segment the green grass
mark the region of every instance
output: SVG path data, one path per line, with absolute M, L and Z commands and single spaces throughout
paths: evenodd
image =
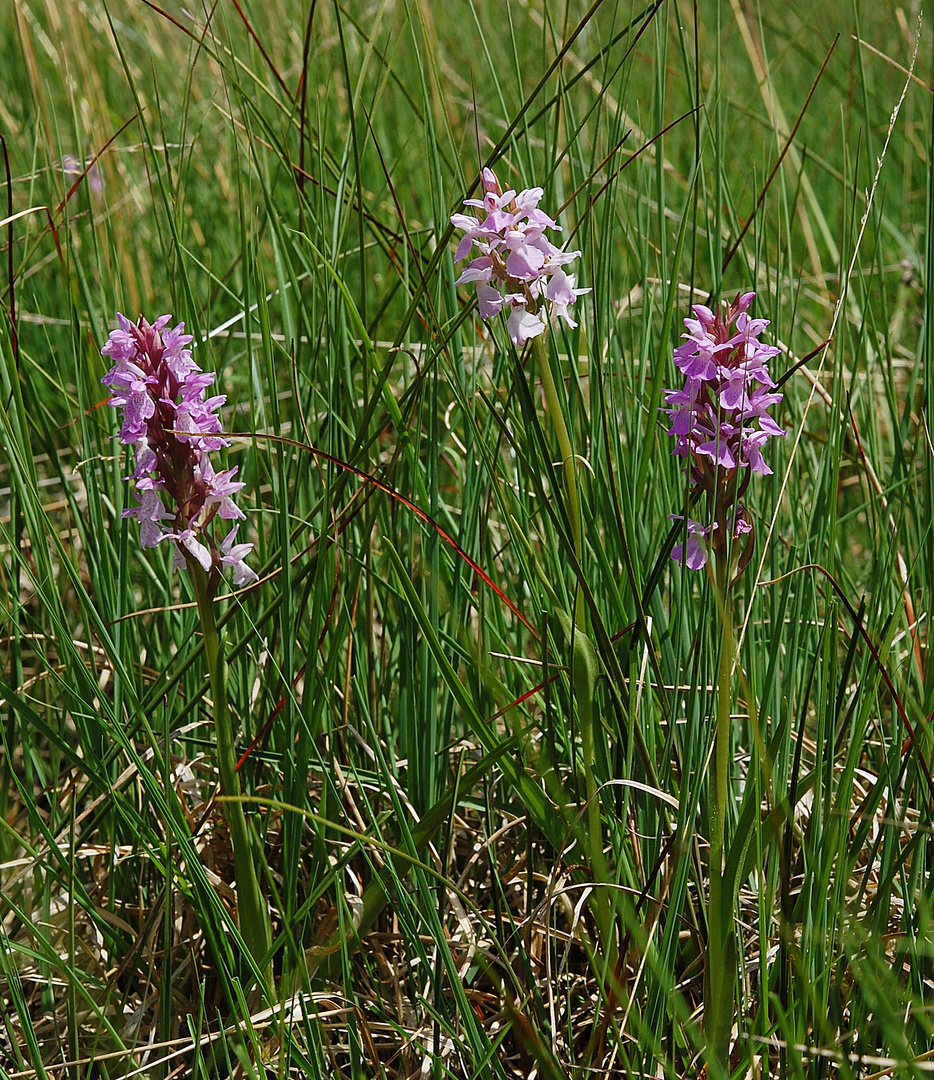
M 684 509 L 685 483 L 656 408 L 677 377 L 671 356 L 690 306 L 753 289 L 785 382 L 770 476 L 750 485 L 756 556 L 733 595 L 740 664 L 733 686 L 730 824 L 736 880 L 736 1075 L 795 1077 L 915 1076 L 930 1069 L 934 982 L 930 589 L 934 580 L 932 30 L 926 9 L 913 76 L 918 4 L 548 1 L 221 2 L 190 17 L 181 5 L 15 0 L 0 11 L 0 131 L 5 141 L 0 334 L 0 802 L 1 1076 L 488 1077 L 695 1076 L 703 1059 L 708 813 L 721 628 L 711 584 L 670 561 L 670 515 Z M 119 518 L 130 494 L 99 353 L 118 312 L 185 319 L 201 366 L 217 372 L 261 584 L 220 604 L 238 749 L 263 733 L 240 772 L 273 916 L 275 994 L 257 989 L 237 926 L 232 854 L 218 788 L 211 699 L 190 579 L 172 572 L 168 544 L 142 553 L 136 524 Z M 550 334 L 548 346 L 579 468 L 583 553 L 576 559 L 554 427 L 531 356 L 516 356 L 500 325 L 482 325 L 456 275 L 450 219 L 488 162 L 511 187 L 542 186 L 580 260 L 579 329 Z M 567 618 L 579 590 L 596 661 L 592 769 L 584 759 L 581 701 Z M 100 187 L 63 172 L 64 155 L 96 156 Z M 599 788 L 600 858 L 586 801 L 590 771 Z M 467 557 L 511 600 L 524 622 L 476 572 Z

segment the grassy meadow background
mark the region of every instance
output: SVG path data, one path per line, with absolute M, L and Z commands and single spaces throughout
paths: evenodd
M 784 394 L 769 475 L 749 485 L 756 553 L 734 596 L 740 662 L 732 702 L 737 1013 L 732 1069 L 740 1076 L 821 1077 L 916 1076 L 934 1068 L 934 805 L 930 609 L 934 569 L 933 12 L 916 0 L 875 2 L 480 0 L 219 0 L 208 7 L 123 0 L 10 0 L 0 8 L 0 134 L 3 138 L 0 382 L 0 1077 L 694 1077 L 702 1069 L 708 782 L 720 633 L 711 583 L 668 558 L 686 487 L 657 406 L 679 377 L 671 358 L 690 307 L 754 289 Z M 119 518 L 131 497 L 99 353 L 118 312 L 185 319 L 201 367 L 216 371 L 239 477 L 260 584 L 221 603 L 241 770 L 276 931 L 275 994 L 259 992 L 237 928 L 231 853 L 217 792 L 211 700 L 188 577 L 172 573 L 169 545 L 142 553 L 136 524 Z M 541 186 L 571 248 L 580 248 L 578 329 L 555 328 L 547 341 L 579 462 L 584 544 L 578 564 L 535 367 L 513 351 L 501 325 L 480 323 L 470 288 L 456 288 L 450 220 L 489 162 L 508 187 Z M 594 762 L 604 855 L 595 852 L 567 627 L 579 581 L 597 664 Z

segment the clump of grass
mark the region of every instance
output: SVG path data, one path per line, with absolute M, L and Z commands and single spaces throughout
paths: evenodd
M 520 4 L 222 5 L 192 17 L 135 5 L 17 3 L 0 17 L 5 214 L 0 360 L 0 569 L 3 620 L 0 945 L 4 1075 L 152 1075 L 471 1076 L 694 1075 L 703 1063 L 712 755 L 721 636 L 713 587 L 670 561 L 686 491 L 659 413 L 684 315 L 752 287 L 779 354 L 784 441 L 747 507 L 757 533 L 756 559 L 734 589 L 728 777 L 730 924 L 736 942 L 730 1057 L 708 1060 L 708 1075 L 914 1075 L 930 1042 L 930 674 L 932 310 L 930 50 L 916 49 L 915 12 L 717 5 Z M 237 893 L 195 597 L 164 551 L 142 555 L 120 514 L 127 496 L 98 354 L 116 312 L 174 312 L 191 329 L 200 366 L 218 371 L 261 584 L 230 596 L 222 618 L 241 789 L 274 936 L 270 993 L 243 962 Z M 486 163 L 512 188 L 540 184 L 580 262 L 579 327 L 554 327 L 534 364 L 457 289 L 449 220 Z M 594 658 L 585 701 L 573 662 L 576 611 Z M 579 529 L 569 505 L 562 428 L 575 454 Z M 545 409 L 541 371 L 555 380 Z

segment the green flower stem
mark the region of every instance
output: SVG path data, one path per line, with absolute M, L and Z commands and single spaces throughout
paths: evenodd
M 208 576 L 198 564 L 189 563 L 202 627 L 203 640 L 213 700 L 218 763 L 222 794 L 230 798 L 224 805 L 232 846 L 238 901 L 238 922 L 241 935 L 256 965 L 264 974 L 267 988 L 272 989 L 272 973 L 270 956 L 272 935 L 268 908 L 263 898 L 256 870 L 249 829 L 240 799 L 241 791 L 237 772 L 233 729 L 227 697 L 227 672 L 222 638 L 218 634 Z
M 587 828 L 589 841 L 591 870 L 597 887 L 593 895 L 593 912 L 600 932 L 610 974 L 615 968 L 616 952 L 613 928 L 613 907 L 611 891 L 600 886 L 609 884 L 609 873 L 604 855 L 599 793 L 593 768 L 595 758 L 593 712 L 593 694 L 591 689 L 590 695 L 578 694 L 578 713 L 580 721 L 587 805 Z M 580 667 L 581 659 L 575 655 L 575 668 Z M 578 685 L 585 680 L 576 678 Z
M 604 854 L 599 792 L 593 769 L 595 758 L 593 707 L 596 684 L 597 663 L 591 642 L 586 635 L 586 622 L 581 588 L 577 583 L 575 590 L 573 626 L 570 630 L 573 652 L 571 670 L 580 723 L 587 809 L 587 829 L 591 869 L 597 886 L 593 895 L 593 910 L 610 964 L 615 964 L 615 945 L 613 941 L 613 906 L 611 896 L 607 889 L 601 887 L 609 884 L 609 875 Z M 583 552 L 579 495 L 576 476 L 576 459 L 545 342 L 545 335 L 540 335 L 531 340 L 546 403 L 546 412 L 553 426 L 561 455 L 566 505 L 577 562 L 581 565 Z
M 718 559 L 716 587 L 721 623 L 721 643 L 718 676 L 713 788 L 709 804 L 709 823 L 710 845 L 707 959 L 705 1004 L 705 1033 L 709 1061 L 727 1071 L 734 1011 L 735 959 L 735 941 L 732 916 L 732 886 L 723 878 L 726 843 L 731 724 L 731 694 L 734 653 L 728 559 Z
M 576 475 L 576 460 L 568 428 L 566 424 L 556 383 L 553 375 L 543 333 L 531 340 L 545 397 L 547 412 L 555 431 L 562 460 L 566 505 L 577 562 L 582 562 L 582 542 L 579 499 Z M 578 586 L 575 598 L 575 623 L 582 628 L 582 598 Z

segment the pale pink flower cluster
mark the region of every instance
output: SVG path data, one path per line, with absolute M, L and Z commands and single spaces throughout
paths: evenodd
M 135 448 L 135 469 L 131 476 L 139 504 L 122 513 L 139 521 L 141 546 L 148 549 L 169 538 L 175 542 L 175 568 L 181 569 L 194 560 L 208 573 L 230 567 L 235 586 L 243 586 L 258 577 L 244 560 L 253 547 L 252 543 L 236 544 L 236 523 L 217 546 L 208 527 L 215 517 L 231 521 L 246 518 L 231 497 L 245 485 L 233 480 L 238 468 L 215 472 L 207 453 L 229 445 L 216 412 L 227 396 L 204 397 L 215 376 L 213 372 L 203 372 L 193 360 L 183 322 L 166 331 L 171 315 L 163 315 L 150 325 L 142 316 L 136 325 L 118 313 L 119 328 L 112 331 L 101 353 L 114 364 L 101 381 L 113 392 L 109 404 L 124 411 L 119 441 Z
M 562 251 L 545 236 L 545 229 L 560 231 L 561 227 L 537 206 L 543 195 L 543 188 L 503 191 L 491 169 L 485 168 L 482 174 L 483 199 L 466 199 L 464 205 L 477 208 L 481 215 L 455 214 L 450 218 L 453 225 L 464 232 L 454 259 L 459 263 L 476 249 L 480 252 L 468 264 L 454 284 L 475 283 L 480 316 L 486 321 L 504 312 L 510 339 L 518 347 L 546 331 L 545 312 L 546 305 L 572 327 L 577 326 L 569 310 L 579 296 L 592 290 L 576 288 L 576 278 L 563 269 L 581 255 L 580 251 Z
M 66 177 L 71 178 L 85 176 L 91 191 L 98 195 L 102 190 L 102 181 L 99 169 L 94 159 L 86 166 L 80 159 L 73 155 L 67 154 L 62 158 L 61 167 Z
M 674 350 L 675 364 L 685 377 L 684 387 L 665 391 L 671 425 L 667 433 L 677 438 L 672 454 L 685 458 L 693 492 L 706 492 L 709 515 L 708 524 L 687 520 L 687 541 L 673 550 L 671 557 L 695 570 L 706 565 L 708 545 L 720 554 L 726 551 L 728 536 L 735 540 L 747 535 L 740 561 L 751 555 L 753 525 L 741 501 L 752 473 L 771 474 L 762 451 L 768 439 L 785 433 L 767 411 L 782 400 L 768 371 L 768 363 L 780 350 L 758 341 L 769 320 L 750 318 L 749 309 L 755 294 L 748 291 L 716 313 L 704 305 L 693 306 L 694 318 L 685 319 L 685 342 Z

